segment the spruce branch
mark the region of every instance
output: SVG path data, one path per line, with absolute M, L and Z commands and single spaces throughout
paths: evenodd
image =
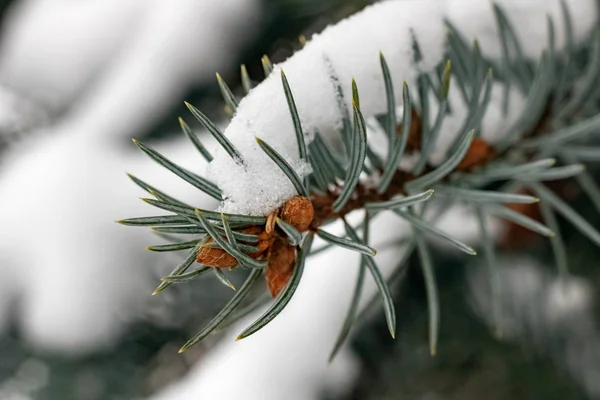
M 337 247 L 358 252 L 361 258 L 351 303 L 329 359 L 335 356 L 350 333 L 353 323 L 362 316 L 358 307 L 367 270 L 374 277 L 392 338 L 396 332 L 396 318 L 390 288 L 404 275 L 407 258 L 415 249 L 421 262 L 429 307 L 429 346 L 432 355 L 436 353 L 440 326 L 440 308 L 433 260 L 426 238 L 445 241 L 464 253 L 475 256 L 475 249 L 436 227 L 436 219 L 425 216 L 426 205 L 470 204 L 474 207 L 480 230 L 483 255 L 490 272 L 493 302 L 501 289 L 495 279 L 496 248 L 485 220 L 488 214 L 514 223 L 549 238 L 559 270 L 565 275 L 568 270 L 564 247 L 555 214 L 559 213 L 594 243 L 600 245 L 600 232 L 543 183 L 548 181 L 575 180 L 600 210 L 600 189 L 584 168 L 584 162 L 600 160 L 597 150 L 582 141 L 600 132 L 600 89 L 600 33 L 596 32 L 587 46 L 587 56 L 583 60 L 568 47 L 565 52 L 557 52 L 554 21 L 548 20 L 548 47 L 537 60 L 528 59 L 508 16 L 497 3 L 492 6 L 499 30 L 502 56 L 500 63 L 486 58 L 477 40 L 470 46 L 449 21 L 446 56 L 433 71 L 419 71 L 416 88 L 410 88 L 407 82 L 394 82 L 389 62 L 381 52 L 378 65 L 386 111 L 380 115 L 364 115 L 368 101 L 360 98 L 358 82 L 341 82 L 326 54 L 323 59 L 336 97 L 340 126 L 329 128 L 338 130 L 339 149 L 308 123 L 290 84 L 297 84 L 280 71 L 281 86 L 293 128 L 278 133 L 295 141 L 294 158 L 267 140 L 255 138 L 262 156 L 297 192 L 263 215 L 249 215 L 203 210 L 184 203 L 131 176 L 133 181 L 156 198 L 142 200 L 171 214 L 129 218 L 118 221 L 124 225 L 149 227 L 164 234 L 195 235 L 193 240 L 184 239 L 147 248 L 154 252 L 187 251 L 182 262 L 158 285 L 155 295 L 171 285 L 200 277 L 211 271 L 221 283 L 234 288 L 222 269 L 250 268 L 250 276 L 219 314 L 181 348 L 181 352 L 265 303 L 267 295 L 238 310 L 258 279 L 264 276 L 273 301 L 268 310 L 237 337 L 242 339 L 265 327 L 282 312 L 294 295 L 311 255 Z M 373 217 L 390 212 L 408 222 L 413 233 L 402 261 L 386 282 L 376 262 L 377 244 L 369 244 L 369 226 Z M 491 143 L 482 134 L 483 119 L 489 108 L 494 84 L 503 87 L 503 110 L 507 112 L 511 91 L 517 90 L 525 96 L 524 104 L 503 138 Z M 212 198 L 227 202 L 226 190 L 204 177 L 189 172 L 151 148 L 135 140 L 136 145 L 152 159 Z M 252 169 L 254 158 L 235 147 L 231 140 L 203 113 L 186 102 L 188 108 L 240 169 Z M 219 154 L 209 152 L 182 118 L 181 128 L 203 159 L 215 163 Z M 545 220 L 540 222 L 503 204 L 538 204 Z M 217 79 L 227 107 L 233 113 L 243 108 L 219 74 Z M 463 100 L 466 110 L 455 132 L 448 132 L 444 124 L 460 106 L 454 99 Z M 431 161 L 445 135 L 452 138 L 441 163 Z M 351 227 L 345 216 L 360 209 L 367 215 L 359 227 Z M 569 47 L 573 42 L 572 21 L 563 3 L 563 18 Z M 346 233 L 338 237 L 324 229 L 327 224 L 342 221 Z M 241 67 L 242 84 L 245 94 L 255 90 L 245 67 Z M 379 152 L 373 141 L 377 128 L 383 133 L 388 147 Z M 266 55 L 261 60 L 266 77 L 276 69 Z M 342 85 L 352 85 L 351 107 L 347 107 Z M 310 249 L 315 234 L 328 244 L 322 248 Z M 424 57 L 416 37 L 412 48 L 417 61 Z M 303 175 L 296 161 L 310 166 L 310 173 Z M 502 310 L 494 306 L 494 319 L 499 326 Z M 430 108 L 430 92 L 437 103 L 437 111 Z M 395 97 L 394 87 L 402 88 L 402 99 Z M 518 192 L 522 186 L 529 187 L 533 193 Z M 196 261 L 201 267 L 187 272 Z

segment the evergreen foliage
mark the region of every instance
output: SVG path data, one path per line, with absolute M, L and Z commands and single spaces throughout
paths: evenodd
M 501 35 L 503 55 L 500 64 L 484 57 L 477 42 L 467 44 L 450 24 L 446 59 L 433 74 L 422 74 L 417 88 L 411 88 L 405 83 L 392 81 L 384 53 L 380 58 L 388 108 L 386 114 L 374 116 L 387 136 L 388 152 L 382 160 L 370 142 L 370 127 L 361 111 L 359 86 L 352 81 L 352 112 L 340 133 L 341 151 L 330 148 L 318 132 L 312 141 L 307 143 L 292 91 L 283 72 L 281 78 L 295 132 L 281 132 L 296 141 L 300 159 L 309 162 L 313 172 L 305 178 L 300 177 L 281 154 L 260 138 L 256 139 L 261 148 L 294 185 L 299 196 L 310 199 L 314 213 L 303 230 L 294 218 L 296 214 L 284 216 L 283 207 L 264 217 L 219 213 L 195 208 L 165 194 L 136 178 L 131 178 L 155 198 L 144 201 L 170 214 L 121 220 L 125 225 L 148 226 L 161 232 L 198 235 L 195 239 L 148 247 L 154 251 L 187 251 L 186 257 L 156 289 L 155 294 L 174 284 L 203 276 L 212 269 L 220 283 L 233 288 L 224 269 L 251 269 L 250 275 L 225 307 L 195 336 L 182 347 L 182 352 L 257 306 L 246 297 L 262 275 L 269 277 L 269 269 L 283 269 L 275 243 L 286 245 L 292 262 L 284 286 L 265 313 L 237 337 L 241 339 L 254 333 L 269 323 L 285 308 L 302 278 L 305 261 L 310 256 L 313 237 L 318 236 L 330 245 L 361 253 L 361 265 L 346 318 L 332 352 L 332 358 L 345 340 L 356 318 L 366 271 L 372 275 L 378 288 L 390 334 L 395 336 L 396 316 L 389 288 L 401 275 L 398 271 L 385 282 L 373 257 L 377 249 L 368 246 L 369 221 L 376 214 L 389 211 L 411 224 L 413 231 L 406 257 L 416 250 L 425 280 L 429 314 L 429 345 L 431 354 L 436 354 L 439 326 L 440 304 L 429 239 L 445 241 L 464 253 L 476 255 L 472 248 L 435 227 L 434 219 L 425 217 L 425 210 L 433 206 L 440 213 L 447 212 L 448 204 L 464 203 L 474 207 L 479 220 L 484 260 L 491 272 L 491 296 L 497 296 L 499 288 L 494 276 L 496 249 L 485 223 L 487 214 L 503 218 L 549 238 L 559 271 L 568 275 L 568 266 L 556 214 L 561 215 L 591 241 L 600 246 L 600 232 L 547 186 L 547 182 L 573 178 L 600 212 L 600 190 L 582 164 L 599 158 L 597 149 L 587 146 L 590 135 L 600 133 L 600 31 L 596 31 L 581 53 L 570 47 L 563 54 L 556 51 L 553 21 L 548 19 L 548 47 L 534 63 L 523 56 L 515 32 L 500 6 L 494 8 Z M 479 136 L 482 119 L 488 105 L 493 80 L 503 83 L 505 104 L 514 89 L 527 97 L 519 117 L 503 139 L 495 146 L 487 145 Z M 450 91 L 458 91 L 469 107 L 459 134 L 444 162 L 434 167 L 426 161 L 439 137 L 443 120 L 453 112 L 448 98 Z M 148 156 L 209 196 L 221 200 L 221 191 L 215 184 L 180 167 L 143 143 L 133 141 Z M 219 129 L 199 110 L 187 104 L 192 114 L 239 165 L 245 164 L 243 156 Z M 531 204 L 539 201 L 543 216 L 541 223 L 503 204 Z M 438 103 L 437 115 L 431 115 L 426 101 L 414 102 L 411 94 L 417 91 L 421 94 L 435 92 Z M 231 264 L 208 263 L 188 272 L 194 261 L 199 260 L 202 249 L 209 249 L 204 253 L 230 260 Z M 221 77 L 217 76 L 226 106 L 233 114 L 239 101 Z M 213 159 L 188 125 L 181 119 L 182 129 L 204 159 Z M 393 94 L 395 85 L 403 85 L 404 110 L 397 117 Z M 325 231 L 321 228 L 334 221 L 343 221 L 346 235 L 339 237 Z M 400 160 L 420 149 L 419 160 L 409 169 L 399 169 Z M 359 209 L 365 213 L 360 226 L 351 226 L 345 216 Z M 572 24 L 567 7 L 563 7 L 563 16 L 567 29 L 567 44 L 572 40 Z M 249 91 L 253 84 L 246 70 L 241 68 L 245 91 Z M 270 74 L 274 67 L 265 55 L 262 61 L 265 73 Z M 493 316 L 498 321 L 502 310 L 496 305 Z M 415 43 L 415 58 L 420 47 Z

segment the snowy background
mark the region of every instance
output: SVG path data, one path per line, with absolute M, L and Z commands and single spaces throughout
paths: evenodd
M 189 101 L 224 126 L 227 122 L 214 75 L 217 71 L 241 95 L 239 67 L 243 62 L 256 82 L 262 79 L 261 55 L 268 54 L 274 62 L 283 61 L 300 48 L 297 37 L 310 34 L 364 7 L 370 1 L 312 0 L 13 0 L 0 3 L 0 399 L 83 400 L 150 398 L 163 400 L 192 398 L 194 370 L 225 353 L 211 351 L 223 336 L 215 335 L 183 355 L 176 350 L 225 303 L 231 292 L 211 279 L 195 281 L 150 297 L 158 279 L 179 261 L 175 255 L 153 254 L 144 249 L 160 239 L 143 229 L 115 225 L 114 220 L 148 214 L 139 189 L 125 176 L 126 171 L 208 209 L 217 205 L 149 161 L 129 140 L 132 136 L 144 140 L 189 169 L 202 174 L 206 166 L 180 132 L 176 118 L 181 115 L 191 122 L 182 101 Z M 507 341 L 496 341 L 485 327 L 486 287 L 467 261 L 439 249 L 438 265 L 443 308 L 440 354 L 434 359 L 428 356 L 426 305 L 418 268 L 410 268 L 402 284 L 395 289 L 400 330 L 397 341 L 390 340 L 380 311 L 365 320 L 347 350 L 332 367 L 298 356 L 297 370 L 305 374 L 286 381 L 295 370 L 269 365 L 281 375 L 272 376 L 274 397 L 262 396 L 244 367 L 263 375 L 268 366 L 261 366 L 261 349 L 250 349 L 237 371 L 218 371 L 212 385 L 242 385 L 247 398 L 334 399 L 479 399 L 483 396 L 501 399 L 583 399 L 600 393 L 597 363 L 600 347 L 593 322 L 591 305 L 598 251 L 573 232 L 567 235 L 574 273 L 589 278 L 573 281 L 574 292 L 584 296 L 581 314 L 550 327 L 551 336 L 517 332 Z M 555 278 L 542 263 L 550 264 L 544 242 L 526 249 L 543 260 L 539 265 L 522 258 L 506 262 L 505 282 L 531 282 L 506 296 L 507 308 L 519 309 L 520 304 L 543 304 L 509 321 L 519 326 L 543 313 Z M 573 195 L 573 199 L 598 227 L 590 205 Z M 442 223 L 449 231 L 466 222 L 462 215 Z M 327 332 L 322 343 L 314 345 L 316 355 L 330 347 Z M 279 337 L 278 346 L 284 346 L 290 338 Z M 332 262 L 325 255 L 319 264 Z M 310 334 L 319 335 L 317 325 Z

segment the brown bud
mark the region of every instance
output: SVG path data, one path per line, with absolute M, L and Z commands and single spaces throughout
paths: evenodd
M 536 233 L 513 222 L 508 221 L 504 221 L 504 231 L 502 236 L 500 237 L 501 245 L 505 250 L 518 250 L 531 248 L 540 243 L 540 241 L 543 237 Z M 538 203 L 528 204 L 507 204 L 506 207 L 516 212 L 540 222 L 543 220 L 540 208 Z M 527 189 L 520 189 L 517 194 L 534 195 L 534 193 Z
M 408 137 L 407 139 L 406 150 L 409 153 L 420 150 L 421 148 L 421 140 L 422 122 L 420 116 L 415 109 L 412 109 L 411 114 L 411 124 Z M 403 124 L 398 124 L 396 128 L 396 132 L 399 136 L 403 129 Z
M 273 243 L 275 239 L 275 237 L 265 231 L 264 231 L 260 233 L 259 237 L 259 241 L 257 245 L 259 252 L 250 255 L 253 257 L 257 256 L 261 254 L 266 250 L 270 248 L 270 247 Z
M 219 268 L 231 268 L 236 266 L 239 262 L 235 258 L 224 250 L 219 248 L 213 248 L 206 246 L 199 249 L 196 259 L 197 262 L 207 266 Z M 242 233 L 259 235 L 259 242 L 257 245 L 259 252 L 251 254 L 251 257 L 256 258 L 260 256 L 264 251 L 268 249 L 272 241 L 269 234 L 268 235 L 258 227 L 250 227 L 239 231 Z M 215 239 L 209 238 L 206 243 L 207 244 L 213 243 Z
M 482 139 L 476 137 L 471 143 L 469 149 L 462 160 L 455 169 L 461 171 L 466 171 L 470 170 L 475 167 L 481 165 L 490 159 L 493 153 L 492 147 L 486 142 Z
M 269 261 L 265 274 L 267 285 L 272 297 L 276 297 L 279 293 L 287 284 L 291 278 L 294 270 L 295 260 L 295 247 L 289 244 L 285 240 L 277 239 L 271 247 Z
M 241 233 L 256 235 L 260 235 L 263 231 L 260 227 L 256 226 L 253 226 L 240 230 Z
M 201 247 L 197 254 L 196 261 L 201 264 L 212 267 L 219 268 L 231 268 L 237 265 L 238 261 L 233 256 L 229 254 L 224 250 L 219 248 Z M 210 238 L 207 243 L 211 243 L 214 239 Z
M 295 227 L 298 231 L 303 232 L 308 230 L 314 217 L 314 209 L 311 201 L 309 198 L 301 196 L 296 196 L 287 201 L 281 208 L 281 218 Z

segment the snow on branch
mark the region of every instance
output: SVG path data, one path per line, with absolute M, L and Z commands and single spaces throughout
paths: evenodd
M 397 106 L 402 106 L 402 82 L 406 81 L 416 97 L 416 83 L 419 73 L 431 73 L 444 59 L 448 28 L 444 21 L 449 21 L 469 42 L 477 38 L 482 42 L 482 53 L 492 57 L 499 57 L 501 50 L 492 3 L 475 0 L 440 1 L 436 0 L 398 0 L 378 3 L 314 36 L 305 47 L 286 61 L 276 66 L 274 71 L 239 103 L 235 116 L 224 133 L 243 155 L 244 163 L 236 163 L 222 148 L 216 151 L 214 160 L 208 167 L 207 176 L 221 188 L 224 200 L 222 211 L 255 215 L 265 215 L 296 194 L 295 188 L 281 171 L 261 150 L 254 137 L 261 138 L 286 158 L 301 177 L 310 174 L 310 167 L 298 158 L 292 121 L 282 86 L 279 70 L 284 70 L 292 90 L 307 141 L 317 130 L 332 141 L 334 131 L 342 126 L 336 80 L 340 85 L 346 107 L 351 110 L 351 79 L 355 79 L 359 88 L 361 110 L 366 117 L 386 112 L 385 88 L 379 58 L 380 51 L 385 57 L 390 69 Z M 526 57 L 537 58 L 547 43 L 547 15 L 558 21 L 555 28 L 558 46 L 565 44 L 560 1 L 528 1 L 507 0 L 498 2 L 514 24 Z M 482 123 L 482 134 L 495 143 L 513 121 L 524 100 L 513 90 L 507 114 L 502 113 L 500 86 L 493 83 L 491 99 Z M 594 0 L 570 0 L 565 2 L 574 13 L 575 42 L 582 41 L 596 21 Z M 431 161 L 441 163 L 445 149 L 454 138 L 453 120 L 461 124 L 466 114 L 466 105 L 457 98 L 453 116 L 444 120 L 446 137 L 441 137 Z M 416 63 L 413 51 L 416 40 L 423 57 Z

